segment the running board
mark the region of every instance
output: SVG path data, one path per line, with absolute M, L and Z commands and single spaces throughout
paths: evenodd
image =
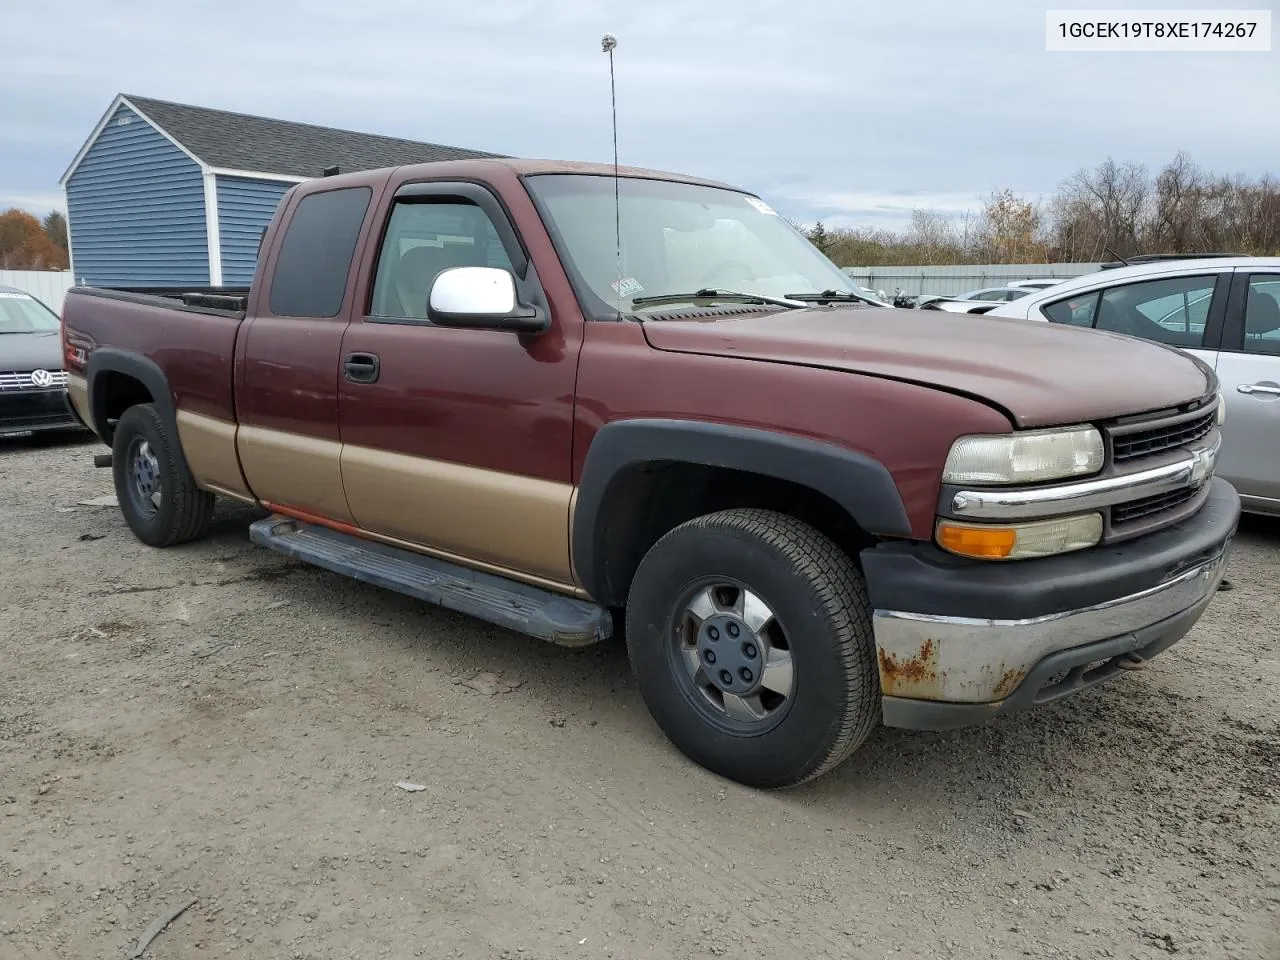
M 610 612 L 595 604 L 441 560 L 274 514 L 251 525 L 249 538 L 256 544 L 319 567 L 478 618 L 562 646 L 579 647 L 610 638 L 613 624 Z

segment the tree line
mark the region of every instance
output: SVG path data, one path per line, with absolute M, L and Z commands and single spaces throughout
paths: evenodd
M 41 221 L 26 211 L 12 208 L 0 214 L 0 269 L 15 270 L 66 270 L 69 264 L 67 225 L 64 216 L 56 211 L 51 212 Z
M 826 227 L 821 221 L 804 231 L 811 241 L 840 266 L 909 265 L 998 263 L 1101 262 L 1146 253 L 1238 253 L 1244 255 L 1280 256 L 1280 179 L 1268 173 L 1258 178 L 1211 173 L 1196 165 L 1184 151 L 1153 175 L 1145 165 L 1108 159 L 1092 169 L 1082 169 L 1062 183 L 1048 200 L 1032 201 L 1005 189 L 991 194 L 981 210 L 956 219 L 931 210 L 915 210 L 904 230 Z

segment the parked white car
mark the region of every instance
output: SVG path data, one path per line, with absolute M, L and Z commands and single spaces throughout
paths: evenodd
M 997 304 L 1028 296 L 1033 291 L 1026 289 L 1010 287 L 994 287 L 970 291 L 949 297 L 925 296 L 918 298 L 917 305 L 918 309 L 937 310 L 959 313 L 987 313 Z
M 1011 302 L 997 304 L 986 316 L 1020 318 L 1083 326 L 1163 343 L 1196 355 L 1216 369 L 1226 401 L 1226 418 L 1217 472 L 1238 488 L 1245 511 L 1280 515 L 1280 258 L 1219 257 L 1162 260 L 1101 271 L 1065 281 Z
M 1015 280 L 1007 282 L 1007 287 L 1020 288 L 1042 289 L 1062 283 L 1067 278 L 1041 278 L 1037 279 Z

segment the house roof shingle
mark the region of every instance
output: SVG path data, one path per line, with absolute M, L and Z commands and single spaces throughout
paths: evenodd
M 493 153 L 204 108 L 125 94 L 124 98 L 209 166 L 254 172 L 301 177 L 320 177 L 324 168 L 335 165 L 345 172 L 443 160 L 503 157 Z

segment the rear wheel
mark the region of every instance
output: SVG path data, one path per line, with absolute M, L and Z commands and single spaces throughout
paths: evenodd
M 696 518 L 669 532 L 648 551 L 634 577 L 627 608 L 627 648 L 645 703 L 668 738 L 691 759 L 716 773 L 751 786 L 778 787 L 801 783 L 833 769 L 864 741 L 880 719 L 879 684 L 865 583 L 852 561 L 825 534 L 788 516 L 764 510 L 736 509 Z
M 169 438 L 163 420 L 152 404 L 131 406 L 121 417 L 114 432 L 112 464 L 117 500 L 127 524 L 139 540 L 151 546 L 166 547 L 198 539 L 206 533 L 212 519 L 215 496 L 197 487 L 178 450 L 176 438 Z

